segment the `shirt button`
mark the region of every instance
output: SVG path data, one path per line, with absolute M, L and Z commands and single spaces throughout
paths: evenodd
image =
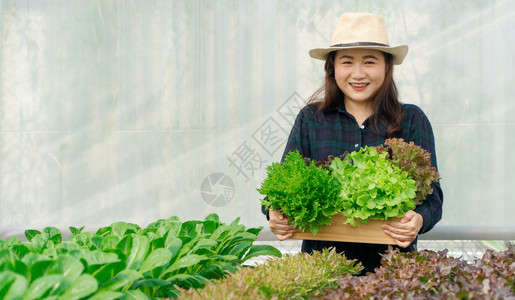
M 363 129 L 366 127 L 363 125 L 361 125 L 360 128 Z
M 357 144 L 355 144 L 356 149 L 359 145 Z

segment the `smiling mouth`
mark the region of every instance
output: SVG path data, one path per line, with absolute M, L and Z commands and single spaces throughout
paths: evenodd
M 367 83 L 350 83 L 351 86 L 356 87 L 365 87 L 369 84 Z

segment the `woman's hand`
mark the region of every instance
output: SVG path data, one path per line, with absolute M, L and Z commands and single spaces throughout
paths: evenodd
M 279 211 L 275 210 L 269 210 L 269 214 L 270 220 L 269 219 L 270 229 L 276 236 L 280 241 L 286 240 L 292 236 L 294 232 L 297 232 L 292 225 L 289 224 L 288 218 Z
M 382 226 L 382 228 L 386 234 L 390 235 L 396 241 L 397 245 L 403 248 L 407 247 L 414 241 L 418 234 L 423 224 L 423 217 L 419 214 L 411 210 L 406 212 L 403 218 L 398 222 L 385 222 Z

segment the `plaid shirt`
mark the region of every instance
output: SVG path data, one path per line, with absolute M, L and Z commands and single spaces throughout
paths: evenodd
M 329 155 L 338 156 L 346 151 L 351 152 L 366 146 L 376 146 L 384 143 L 385 137 L 374 132 L 367 119 L 360 127 L 354 117 L 346 111 L 343 100 L 339 106 L 326 112 L 317 112 L 317 108 L 313 105 L 308 105 L 299 112 L 289 137 L 283 156 L 292 151 L 298 150 L 301 155 L 317 160 L 326 159 Z M 404 115 L 401 132 L 397 137 L 402 138 L 407 142 L 413 141 L 431 154 L 431 163 L 437 167 L 433 133 L 431 125 L 427 117 L 419 107 L 409 104 L 402 104 Z M 441 218 L 442 210 L 443 194 L 439 183 L 433 183 L 433 193 L 427 196 L 426 201 L 414 210 L 422 216 L 424 221 L 420 233 L 428 232 Z M 320 248 L 320 242 L 306 241 L 303 244 L 303 251 L 309 251 Z M 413 250 L 416 240 L 405 251 Z M 267 215 L 267 211 L 262 211 Z

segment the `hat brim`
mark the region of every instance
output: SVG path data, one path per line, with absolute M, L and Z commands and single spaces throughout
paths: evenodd
M 313 58 L 325 61 L 329 53 L 340 50 L 347 49 L 368 49 L 377 50 L 391 54 L 393 57 L 393 63 L 396 65 L 400 65 L 403 61 L 408 51 L 408 45 L 400 45 L 395 47 L 375 46 L 353 46 L 339 47 L 317 48 L 313 49 L 309 51 L 309 55 Z

